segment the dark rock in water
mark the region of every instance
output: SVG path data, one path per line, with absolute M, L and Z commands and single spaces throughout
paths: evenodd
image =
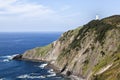
M 68 76 L 69 76 L 73 73 L 71 71 L 67 71 L 66 74 Z
M 22 59 L 22 54 L 18 54 L 20 55 L 16 55 L 14 58 L 13 56 L 13 60 L 18 60 Z
M 93 20 L 86 24 L 73 30 L 69 30 L 68 32 L 63 33 L 59 39 L 48 45 L 43 47 L 38 47 L 27 51 L 23 54 L 22 59 L 35 60 L 50 61 L 54 61 L 52 64 L 60 70 L 60 73 L 67 75 L 68 77 L 73 76 L 82 77 L 88 80 L 110 80 L 112 77 L 112 80 L 120 80 L 120 56 L 120 15 L 108 17 L 100 20 Z M 93 76 L 95 75 L 96 77 Z

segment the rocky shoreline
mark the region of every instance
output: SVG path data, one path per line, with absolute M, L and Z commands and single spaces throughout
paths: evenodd
M 47 63 L 53 66 L 50 67 L 52 68 L 57 71 L 55 72 L 60 74 L 66 76 L 72 79 L 72 80 L 76 79 L 77 80 L 109 80 L 112 76 L 112 80 L 120 79 L 120 72 L 114 72 L 120 70 L 120 34 L 120 15 L 114 15 L 116 16 L 112 16 L 98 20 L 93 20 L 86 24 L 73 30 L 70 30 L 62 34 L 60 38 L 52 43 L 48 45 L 42 47 L 38 47 L 27 51 L 21 55 L 14 57 L 14 59 L 21 60 L 41 61 L 49 62 Z M 105 74 L 109 73 L 108 75 Z M 111 74 L 111 73 L 113 73 L 115 74 Z M 116 76 L 113 75 L 116 74 Z
M 47 66 L 44 67 L 49 68 L 53 69 L 53 70 L 56 74 L 61 76 L 65 78 L 65 80 L 86 80 L 84 79 L 83 79 L 74 75 L 72 75 L 72 74 L 68 72 L 68 74 L 65 74 L 61 73 L 61 70 L 52 64 L 51 63 L 51 62 L 41 60 L 35 59 L 28 59 L 22 58 L 22 54 L 20 54 L 15 56 L 11 59 L 15 60 L 19 60 L 23 61 L 21 60 L 26 61 L 40 62 L 44 62 L 48 63 Z

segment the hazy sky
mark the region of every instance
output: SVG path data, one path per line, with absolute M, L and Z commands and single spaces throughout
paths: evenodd
M 93 19 L 95 19 L 95 15 L 97 14 L 100 15 L 100 18 L 113 15 L 120 14 L 120 0 L 0 0 L 0 32 L 31 32 L 37 31 L 41 32 L 46 31 L 64 31 L 68 30 L 73 29 L 84 24 Z

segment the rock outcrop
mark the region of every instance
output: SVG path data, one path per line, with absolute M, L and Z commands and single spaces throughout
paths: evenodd
M 20 55 L 16 55 L 11 59 L 16 60 L 21 60 L 22 58 L 22 54 L 18 54 Z
M 74 30 L 70 30 L 61 35 L 61 37 L 56 41 L 48 45 L 49 46 L 34 48 L 36 49 L 29 50 L 24 53 L 22 57 L 24 59 L 37 60 L 41 60 L 48 61 L 53 65 L 57 67 L 61 72 L 62 74 L 73 75 L 80 77 L 86 80 L 119 80 L 120 78 L 120 15 L 116 15 L 114 16 L 109 17 L 99 20 L 93 20 L 87 24 Z

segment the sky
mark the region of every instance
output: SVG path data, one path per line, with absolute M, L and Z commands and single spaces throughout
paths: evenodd
M 120 13 L 120 0 L 0 0 L 0 32 L 61 32 L 73 29 L 83 25 L 92 20 L 95 19 L 95 16 L 98 15 L 102 18 L 107 17 L 113 15 L 119 15 Z

